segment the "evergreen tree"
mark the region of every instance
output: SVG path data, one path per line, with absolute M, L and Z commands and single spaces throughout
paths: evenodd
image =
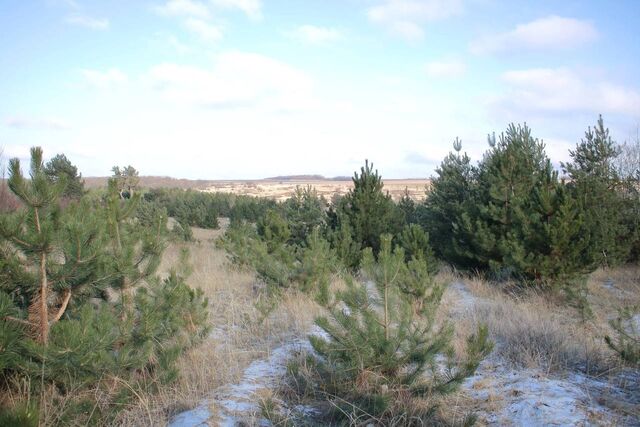
M 365 166 L 361 168 L 360 175 L 356 172 L 352 180 L 354 185 L 347 195 L 341 199 L 337 209 L 339 219 L 347 221 L 350 229 L 353 241 L 359 244 L 361 248 L 371 247 L 376 255 L 380 248 L 380 235 L 387 233 L 396 234 L 402 226 L 402 220 L 389 194 L 383 192 L 383 185 L 382 178 L 369 162 L 365 160 Z
M 637 135 L 634 140 L 627 142 L 620 147 L 620 154 L 617 159 L 616 169 L 622 181 L 622 189 L 621 194 L 623 201 L 623 211 L 622 215 L 624 224 L 627 229 L 631 231 L 629 238 L 630 245 L 629 262 L 636 262 L 640 261 L 640 135 Z
M 405 187 L 404 193 L 398 203 L 398 208 L 402 213 L 403 220 L 401 221 L 405 224 L 411 224 L 415 223 L 417 219 L 416 214 L 416 204 L 410 195 L 408 188 Z
M 343 266 L 349 269 L 357 269 L 359 265 L 361 257 L 361 247 L 360 243 L 354 240 L 352 230 L 348 220 L 341 214 L 335 214 L 335 222 L 329 234 L 329 239 L 331 244 Z
M 18 159 L 11 160 L 9 183 L 11 189 L 22 201 L 25 208 L 14 213 L 0 215 L 0 370 L 0 394 L 15 383 L 30 384 L 30 396 L 37 396 L 49 385 L 54 385 L 65 401 L 65 412 L 55 423 L 97 424 L 107 423 L 136 387 L 151 389 L 160 381 L 175 379 L 175 359 L 187 348 L 203 337 L 206 332 L 207 302 L 202 293 L 188 288 L 183 279 L 173 274 L 163 282 L 154 276 L 162 249 L 162 228 L 167 219 L 160 216 L 147 227 L 133 216 L 139 196 L 122 201 L 115 185 L 111 183 L 106 199 L 91 203 L 85 198 L 63 206 L 58 202 L 65 188 L 65 179 L 52 180 L 45 174 L 41 148 L 32 148 L 30 179 L 23 177 Z M 33 415 L 31 406 L 25 411 L 15 411 L 11 417 Z M 120 290 L 120 298 L 109 291 Z
M 111 179 L 115 182 L 115 186 L 121 198 L 129 198 L 133 196 L 138 187 L 140 180 L 138 171 L 130 165 L 122 168 L 115 166 L 112 169 L 113 175 Z
M 74 166 L 64 154 L 59 154 L 54 157 L 45 165 L 44 172 L 51 181 L 56 182 L 59 180 L 63 179 L 66 185 L 62 195 L 76 200 L 81 198 L 85 193 L 83 180 L 81 174 L 79 174 L 76 166 Z
M 600 265 L 613 265 L 626 261 L 631 248 L 629 236 L 633 231 L 625 221 L 624 215 L 625 211 L 623 200 L 621 196 L 622 184 L 615 166 L 615 163 L 620 151 L 609 135 L 609 130 L 605 127 L 601 115 L 595 127 L 587 130 L 584 138 L 570 153 L 572 161 L 561 165 L 570 178 L 569 185 L 580 209 L 584 212 L 590 246 L 588 258 Z
M 424 292 L 408 293 L 404 291 L 416 288 L 408 284 L 419 277 L 411 267 L 406 264 L 402 249 L 391 250 L 391 235 L 381 237 L 381 248 L 376 263 L 371 248 L 366 249 L 363 259 L 363 269 L 372 286 L 347 279 L 347 289 L 335 295 L 340 303 L 330 309 L 330 317 L 319 317 L 316 322 L 327 334 L 327 338 L 310 336 L 311 345 L 322 358 L 317 361 L 321 377 L 319 386 L 325 395 L 336 397 L 331 401 L 340 410 L 336 415 L 353 414 L 360 419 L 384 420 L 393 406 L 407 398 L 418 399 L 449 393 L 455 390 L 466 377 L 474 373 L 480 360 L 490 351 L 491 345 L 487 340 L 485 328 L 470 338 L 467 357 L 463 363 L 454 366 L 450 344 L 453 330 L 450 325 L 435 326 L 435 313 L 441 299 L 443 287 L 428 278 L 426 266 L 421 268 Z M 436 358 L 438 354 L 449 355 L 448 369 L 438 369 Z M 413 414 L 416 423 L 424 423 L 432 414 L 431 410 Z
M 551 284 L 575 287 L 581 277 L 596 267 L 587 255 L 591 242 L 587 232 L 587 223 L 581 210 L 552 166 L 544 151 L 544 143 L 533 137 L 528 126 L 511 125 L 497 140 L 494 135 L 489 137 L 490 148 L 476 170 L 467 156 L 450 154 L 443 162 L 433 183 L 433 190 L 427 200 L 427 228 L 435 234 L 434 239 L 443 246 L 439 255 L 460 267 L 490 272 L 497 278 L 513 277 L 546 285 Z M 456 141 L 455 148 L 459 153 L 460 143 Z
M 23 255 L 18 258 L 13 258 L 4 262 L 14 262 L 15 268 L 22 268 L 22 276 L 27 280 L 24 284 L 24 289 L 18 289 L 28 306 L 29 318 L 23 321 L 29 328 L 32 335 L 42 344 L 47 345 L 51 324 L 59 320 L 64 313 L 71 297 L 71 288 L 65 283 L 53 283 L 49 272 L 55 269 L 54 264 L 58 264 L 59 257 L 56 251 L 60 246 L 60 241 L 56 239 L 62 231 L 58 201 L 64 191 L 66 184 L 64 177 L 53 184 L 45 173 L 41 148 L 31 148 L 30 181 L 23 176 L 18 159 L 11 159 L 8 183 L 12 191 L 26 207 L 25 211 L 2 217 L 0 221 L 0 233 L 16 251 Z M 76 261 L 80 261 L 84 258 L 82 252 L 84 248 L 80 246 L 76 252 Z M 64 261 L 58 266 L 63 269 Z M 5 254 L 11 253 L 5 250 Z
M 417 224 L 410 224 L 405 226 L 397 238 L 399 246 L 404 249 L 405 259 L 408 262 L 414 259 L 420 260 L 426 262 L 429 268 L 430 273 L 435 274 L 439 268 L 429 241 L 429 235 Z
M 325 212 L 326 206 L 326 202 L 323 197 L 319 196 L 316 190 L 308 185 L 305 189 L 297 187 L 292 197 L 285 201 L 282 206 L 283 215 L 288 222 L 291 233 L 290 239 L 291 243 L 300 246 L 304 245 L 313 230 L 325 224 L 326 215 Z
M 336 268 L 336 257 L 328 242 L 321 237 L 318 226 L 308 235 L 306 246 L 299 251 L 300 265 L 296 280 L 300 283 L 301 290 L 305 292 L 314 294 L 316 301 L 322 305 L 328 305 L 330 301 L 330 292 L 331 277 Z
M 141 227 L 133 219 L 141 198 L 140 193 L 128 198 L 122 198 L 117 179 L 110 179 L 106 197 L 105 222 L 108 227 L 108 232 L 111 242 L 108 268 L 110 272 L 108 276 L 109 286 L 120 292 L 124 316 L 130 311 L 132 301 L 131 294 L 134 287 L 143 281 L 153 276 L 157 270 L 164 247 L 162 224 L 164 220 L 161 216 L 155 219 L 157 226 L 146 228 Z
M 463 223 L 465 214 L 472 214 L 475 208 L 474 202 L 476 171 L 466 153 L 461 154 L 462 143 L 457 137 L 454 143 L 455 153 L 449 153 L 436 171 L 437 177 L 433 178 L 425 202 L 424 213 L 421 217 L 421 223 L 428 232 L 436 252 L 441 258 L 465 268 L 477 267 L 477 262 L 472 255 L 465 253 L 465 249 L 469 246 L 470 237 L 464 233 Z

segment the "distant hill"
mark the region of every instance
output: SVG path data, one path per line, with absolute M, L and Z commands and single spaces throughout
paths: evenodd
M 313 174 L 308 175 L 293 175 L 279 176 L 264 178 L 264 180 L 271 181 L 319 181 L 328 180 L 323 175 Z

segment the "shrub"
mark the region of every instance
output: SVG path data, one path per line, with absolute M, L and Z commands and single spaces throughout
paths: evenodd
M 461 384 L 462 380 L 475 372 L 479 362 L 491 349 L 486 329 L 482 328 L 468 340 L 467 358 L 461 364 L 455 364 L 450 343 L 453 331 L 450 324 L 436 325 L 435 313 L 442 297 L 443 287 L 423 275 L 425 291 L 418 295 L 404 291 L 414 287 L 407 284 L 416 279 L 414 266 L 405 263 L 403 250 L 399 248 L 391 252 L 391 236 L 383 236 L 377 263 L 370 248 L 366 250 L 363 259 L 364 276 L 371 281 L 358 284 L 351 279 L 347 280 L 347 289 L 337 294 L 336 299 L 341 302 L 330 309 L 330 317 L 319 317 L 316 322 L 326 333 L 326 337 L 310 336 L 311 343 L 318 356 L 314 362 L 316 377 L 310 379 L 318 397 L 329 400 L 336 409 L 332 414 L 337 420 L 346 416 L 360 424 L 375 422 L 385 424 L 399 411 L 408 412 L 412 423 L 422 425 L 432 419 L 436 396 L 452 392 Z M 439 365 L 438 355 L 447 355 L 446 365 Z M 427 269 L 423 264 L 421 271 L 426 273 Z

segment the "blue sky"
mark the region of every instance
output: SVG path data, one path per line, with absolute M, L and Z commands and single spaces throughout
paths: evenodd
M 464 148 L 477 161 L 486 148 L 486 134 L 504 130 L 509 122 L 528 122 L 536 136 L 546 141 L 548 155 L 556 162 L 567 159 L 568 152 L 602 113 L 617 142 L 634 136 L 640 124 L 640 31 L 640 1 L 623 1 L 371 0 L 177 0 L 103 1 L 76 0 L 0 1 L 0 143 L 4 157 L 27 158 L 30 146 L 41 145 L 47 157 L 64 152 L 86 176 L 108 175 L 112 165 L 132 164 L 143 174 L 207 179 L 252 178 L 289 174 L 351 175 L 368 157 L 386 178 L 428 177 L 459 136 Z

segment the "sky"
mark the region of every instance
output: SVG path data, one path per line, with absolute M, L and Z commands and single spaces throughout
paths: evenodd
M 107 176 L 114 165 L 133 165 L 141 174 L 204 179 L 251 179 L 292 174 L 352 175 L 368 158 L 385 178 L 429 177 L 459 137 L 474 161 L 487 149 L 487 133 L 504 131 L 510 122 L 527 123 L 546 145 L 547 153 L 556 165 L 568 159 L 570 151 L 602 114 L 613 138 L 620 143 L 636 135 L 640 124 L 640 1 L 401 0 L 0 0 L 0 146 L 4 158 L 28 159 L 30 146 L 42 146 L 46 159 L 63 152 L 85 176 Z

